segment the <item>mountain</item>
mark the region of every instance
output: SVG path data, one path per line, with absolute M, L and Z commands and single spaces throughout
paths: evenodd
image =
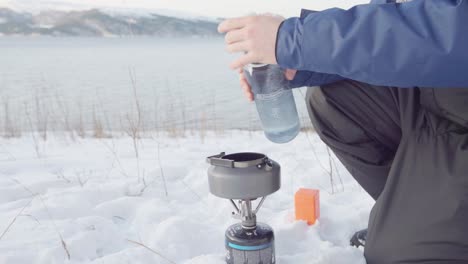
M 207 37 L 218 36 L 217 29 L 218 22 L 213 19 L 191 18 L 174 17 L 153 13 L 146 14 L 134 12 L 111 12 L 103 10 L 95 9 L 75 11 L 43 11 L 36 13 L 14 11 L 8 8 L 0 8 L 0 35 L 24 35 L 69 36 L 95 36 L 99 37 L 122 36 L 144 36 L 167 37 Z

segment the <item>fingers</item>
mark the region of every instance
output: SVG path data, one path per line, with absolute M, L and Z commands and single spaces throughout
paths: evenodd
M 248 48 L 248 46 L 247 42 L 243 41 L 244 42 L 238 42 L 230 44 L 226 46 L 226 50 L 231 53 L 244 52 L 246 52 Z
M 249 90 L 244 90 L 245 97 L 251 102 L 254 101 L 254 97 L 253 93 Z
M 250 86 L 247 81 L 242 71 L 239 76 L 240 76 L 240 81 L 241 87 L 245 95 L 249 101 L 253 101 L 254 97 Z
M 246 92 L 246 95 L 248 99 L 250 102 L 254 101 L 254 96 L 252 92 L 248 92 L 247 94 Z
M 237 69 L 241 69 L 246 65 L 253 63 L 255 63 L 255 57 L 250 54 L 252 53 L 248 53 L 246 54 L 245 54 L 236 60 L 232 63 L 231 62 L 230 68 L 234 70 Z
M 219 25 L 218 28 L 218 32 L 221 33 L 225 33 L 232 30 L 237 29 L 244 28 L 247 23 L 250 17 L 240 17 L 238 18 L 234 18 L 226 20 Z
M 237 42 L 241 42 L 239 41 L 245 40 L 245 35 L 244 30 L 238 29 L 240 30 L 236 30 L 228 32 L 225 37 L 225 41 L 227 44 L 231 44 Z
M 297 70 L 288 69 L 285 71 L 285 75 L 286 79 L 290 81 L 293 80 L 297 72 Z

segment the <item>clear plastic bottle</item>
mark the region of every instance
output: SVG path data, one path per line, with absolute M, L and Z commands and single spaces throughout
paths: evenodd
M 277 143 L 286 143 L 294 139 L 298 134 L 300 130 L 300 124 L 297 109 L 292 91 L 288 86 L 288 82 L 285 77 L 284 72 L 278 65 L 256 64 L 252 64 L 245 67 L 244 71 L 246 78 L 252 89 L 257 109 L 266 137 L 271 141 Z

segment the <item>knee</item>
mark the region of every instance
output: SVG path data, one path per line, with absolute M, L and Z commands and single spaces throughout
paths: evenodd
M 320 118 L 320 120 L 326 120 L 330 118 L 329 102 L 327 102 L 327 99 L 323 92 L 323 88 L 319 87 L 311 87 L 307 89 L 306 98 L 306 103 L 308 112 L 312 122 L 315 126 L 318 122 L 317 118 Z
M 338 97 L 343 93 L 343 89 L 339 88 L 346 84 L 341 82 L 337 82 L 319 87 L 312 87 L 308 88 L 306 95 L 306 102 L 307 108 L 311 117 L 315 117 L 312 121 L 314 125 L 320 121 L 315 119 L 318 118 L 322 121 L 326 122 L 337 118 L 337 114 L 341 115 L 342 113 L 338 113 L 335 108 L 339 106 L 341 100 Z
M 345 143 L 349 143 L 362 140 L 363 136 L 363 131 L 356 122 L 345 113 L 346 105 L 342 105 L 342 101 L 339 97 L 344 96 L 343 89 L 339 89 L 340 83 L 335 83 L 326 86 L 309 88 L 306 95 L 306 103 L 310 119 L 318 135 L 326 142 L 331 139 Z
M 317 132 L 321 137 L 332 129 L 333 129 L 333 124 L 336 124 L 337 112 L 335 111 L 332 103 L 329 99 L 324 93 L 322 87 L 311 87 L 307 89 L 306 98 L 306 104 L 309 116 L 312 123 L 314 127 Z

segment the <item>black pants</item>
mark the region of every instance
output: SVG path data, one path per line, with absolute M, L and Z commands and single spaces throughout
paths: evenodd
M 408 263 L 429 264 L 455 264 L 468 263 L 468 89 L 447 89 L 378 87 L 348 80 L 316 88 L 309 88 L 307 95 L 307 103 L 310 117 L 320 137 L 333 151 L 357 181 L 376 201 L 369 220 L 369 232 L 365 252 L 367 264 L 404 264 Z

